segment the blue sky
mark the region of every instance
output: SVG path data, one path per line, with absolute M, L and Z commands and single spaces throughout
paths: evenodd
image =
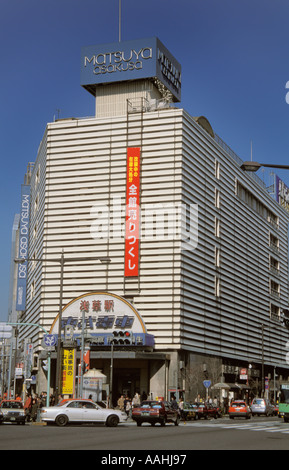
M 286 84 L 289 79 L 289 3 L 285 0 L 122 0 L 122 41 L 157 36 L 182 65 L 182 106 L 193 116 L 203 115 L 207 117 L 216 133 L 244 160 L 250 160 L 251 140 L 254 160 L 265 163 L 289 164 L 289 104 L 285 102 Z M 7 320 L 11 233 L 14 215 L 20 209 L 20 189 L 28 162 L 34 161 L 47 123 L 52 121 L 59 112 L 60 118 L 90 116 L 94 113 L 94 98 L 80 86 L 80 55 L 82 46 L 118 41 L 118 0 L 0 0 L 0 122 L 1 190 L 0 275 L 0 320 Z M 289 187 L 289 171 L 277 171 Z

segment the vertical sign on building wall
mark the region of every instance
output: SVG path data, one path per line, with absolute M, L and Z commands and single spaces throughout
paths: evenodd
M 138 276 L 139 274 L 139 236 L 140 214 L 140 147 L 131 147 L 127 149 L 127 172 L 126 195 L 126 216 L 125 239 L 125 277 Z
M 29 233 L 30 204 L 30 185 L 22 185 L 21 190 L 21 210 L 20 214 L 19 235 L 19 243 L 18 258 L 24 261 L 18 264 L 17 281 L 17 289 L 16 310 L 21 311 L 25 310 L 26 302 L 26 294 L 27 272 L 28 247 Z
M 62 366 L 62 394 L 73 395 L 74 395 L 75 372 L 75 350 L 76 349 L 73 348 L 69 349 L 64 349 L 63 351 Z

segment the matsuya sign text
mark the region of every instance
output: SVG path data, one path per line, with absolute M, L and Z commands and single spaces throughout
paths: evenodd
M 118 82 L 145 79 L 157 79 L 171 92 L 174 101 L 181 101 L 181 66 L 171 53 L 167 49 L 157 37 L 147 38 L 115 43 L 87 46 L 82 48 L 81 63 L 81 85 L 94 95 L 96 86 L 112 82 Z

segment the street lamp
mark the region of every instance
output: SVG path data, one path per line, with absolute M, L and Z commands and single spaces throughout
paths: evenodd
M 15 263 L 23 263 L 27 261 L 41 262 L 45 262 L 60 263 L 60 281 L 59 304 L 58 327 L 57 357 L 56 368 L 55 397 L 55 401 L 57 405 L 58 402 L 59 391 L 61 390 L 61 329 L 62 319 L 63 297 L 63 286 L 64 268 L 64 264 L 67 263 L 85 261 L 90 261 L 97 260 L 104 264 L 108 264 L 112 261 L 110 258 L 105 256 L 97 257 L 77 257 L 69 258 L 65 259 L 63 250 L 60 258 L 48 258 L 50 259 L 37 258 L 15 259 Z
M 246 161 L 241 165 L 241 169 L 245 171 L 249 171 L 254 172 L 258 171 L 261 167 L 266 167 L 284 169 L 289 169 L 289 165 L 283 165 L 269 164 L 265 164 L 257 162 L 251 161 Z

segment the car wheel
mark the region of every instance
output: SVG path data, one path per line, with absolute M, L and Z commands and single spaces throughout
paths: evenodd
M 60 415 L 56 417 L 55 421 L 58 426 L 66 426 L 68 423 L 68 417 L 65 415 Z
M 117 426 L 119 422 L 119 418 L 115 415 L 112 415 L 107 418 L 106 425 L 109 427 L 115 427 Z

